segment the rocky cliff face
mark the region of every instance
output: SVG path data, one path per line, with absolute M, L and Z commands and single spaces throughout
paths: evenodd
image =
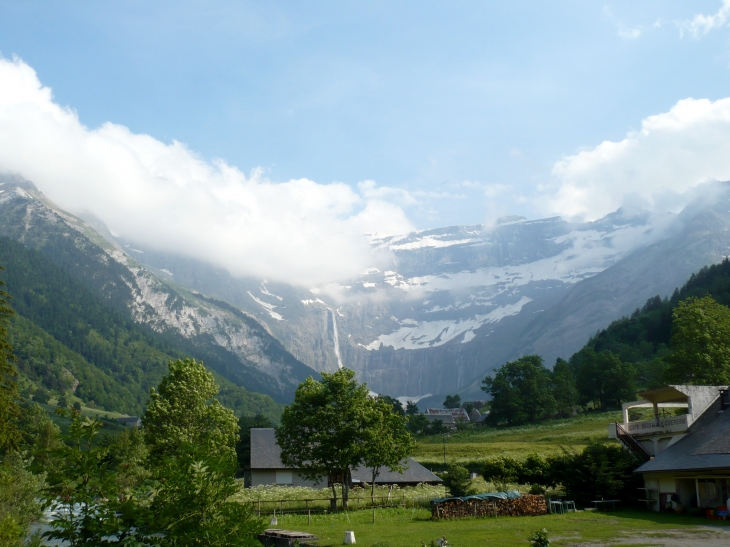
M 730 254 L 730 193 L 726 187 L 712 203 L 694 203 L 679 215 L 630 214 L 620 210 L 593 223 L 572 224 L 557 217 L 532 221 L 511 217 L 494 226 L 456 226 L 398 236 L 371 236 L 374 252 L 389 251 L 393 262 L 383 271 L 371 270 L 348 282 L 319 287 L 303 287 L 257 279 L 239 279 L 210 264 L 150 249 L 130 241 L 107 241 L 87 224 L 55 208 L 36 191 L 16 185 L 0 195 L 0 231 L 40 248 L 48 247 L 50 230 L 35 227 L 51 222 L 64 227 L 64 237 L 115 274 L 99 276 L 77 264 L 76 271 L 111 299 L 120 301 L 135 319 L 160 332 L 174 332 L 199 347 L 214 348 L 236 359 L 223 358 L 225 373 L 247 386 L 268 393 L 288 393 L 310 370 L 333 371 L 342 365 L 352 368 L 376 391 L 397 396 L 476 392 L 483 376 L 506 361 L 529 353 L 539 353 L 550 366 L 558 356 L 567 358 L 600 329 L 634 309 L 654 294 L 669 294 L 695 271 Z
M 306 288 L 254 279 L 236 279 L 210 265 L 145 249 L 135 256 L 177 282 L 226 300 L 256 316 L 300 359 L 318 370 L 331 371 L 342 365 L 352 368 L 376 391 L 398 396 L 422 396 L 430 393 L 475 392 L 486 373 L 508 360 L 533 352 L 543 355 L 550 366 L 557 356 L 569 357 L 598 330 L 644 302 L 650 296 L 669 293 L 693 272 L 727 253 L 727 219 L 719 213 L 724 205 L 717 205 L 713 218 L 706 207 L 690 208 L 681 215 L 628 214 L 620 210 L 594 223 L 572 224 L 558 218 L 529 221 L 512 217 L 495 227 L 457 226 L 393 237 L 371 237 L 374 249 L 388 249 L 394 258 L 388 270 L 371 270 L 346 283 Z
M 20 178 L 6 176 L 0 182 L 0 233 L 38 250 L 66 269 L 100 295 L 112 306 L 127 313 L 131 319 L 165 336 L 174 345 L 182 346 L 187 352 L 204 359 L 226 377 L 251 390 L 269 394 L 282 401 L 289 400 L 299 382 L 315 372 L 292 356 L 266 328 L 252 317 L 229 305 L 159 278 L 120 246 L 103 237 L 86 222 L 58 208 L 30 183 Z

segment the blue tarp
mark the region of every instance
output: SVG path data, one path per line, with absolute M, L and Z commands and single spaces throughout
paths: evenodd
M 461 497 L 456 497 L 436 498 L 431 500 L 432 504 L 458 500 L 462 501 L 477 500 L 499 499 L 503 500 L 512 499 L 516 499 L 522 497 L 518 490 L 513 490 L 506 492 L 496 492 L 484 493 Z

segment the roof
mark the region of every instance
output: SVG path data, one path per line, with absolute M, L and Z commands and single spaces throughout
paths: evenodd
M 274 428 L 251 428 L 251 457 L 250 461 L 252 469 L 290 469 L 281 462 L 281 449 L 276 441 L 275 432 Z
M 412 458 L 408 458 L 402 463 L 408 467 L 401 473 L 391 471 L 386 467 L 380 469 L 379 474 L 375 481 L 376 484 L 381 483 L 387 484 L 398 483 L 424 483 L 441 482 L 440 478 Z M 352 479 L 362 482 L 370 482 L 372 479 L 372 472 L 370 468 L 363 467 L 354 469 L 351 471 Z
M 469 422 L 469 416 L 465 409 L 461 408 L 445 409 L 438 409 L 428 408 L 426 412 L 427 415 L 442 415 L 440 416 L 450 415 L 457 419 L 462 419 Z
M 638 468 L 634 473 L 646 473 L 668 471 L 682 471 L 724 469 L 730 470 L 730 408 L 722 412 L 719 397 L 707 409 L 690 427 L 684 437 Z
M 251 428 L 251 469 L 291 469 L 283 464 L 281 460 L 281 449 L 276 441 L 275 433 L 273 428 Z M 403 463 L 408 466 L 403 473 L 392 472 L 387 468 L 381 469 L 379 475 L 376 479 L 375 483 L 408 483 L 441 482 L 440 478 L 410 457 Z M 367 468 L 356 468 L 351 471 L 353 480 L 369 483 L 372 479 L 372 471 Z

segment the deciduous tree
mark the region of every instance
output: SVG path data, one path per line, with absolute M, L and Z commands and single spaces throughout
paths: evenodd
M 669 365 L 666 375 L 669 381 L 699 385 L 730 385 L 730 308 L 717 303 L 711 296 L 700 298 L 690 298 L 681 302 L 673 311 L 673 320 L 671 344 L 674 353 L 667 358 Z
M 335 483 L 341 483 L 343 500 L 346 506 L 352 469 L 365 463 L 367 445 L 372 439 L 372 430 L 380 419 L 375 399 L 371 398 L 366 384 L 357 383 L 353 370 L 344 368 L 332 374 L 323 373 L 321 382 L 310 378 L 300 384 L 296 391 L 294 401 L 283 410 L 281 425 L 276 429 L 277 442 L 281 448 L 281 459 L 286 466 L 299 469 L 303 476 L 312 480 L 327 478 L 332 489 L 334 504 L 337 496 Z
M 152 389 L 149 403 L 143 418 L 145 437 L 153 463 L 174 456 L 193 447 L 204 451 L 208 454 L 225 454 L 234 461 L 236 457 L 235 447 L 238 439 L 238 422 L 232 411 L 224 407 L 214 398 L 218 390 L 211 373 L 207 371 L 203 363 L 190 359 L 171 361 L 168 366 L 170 372 L 162 380 L 157 389 Z
M 461 400 L 460 395 L 456 394 L 454 395 L 447 395 L 443 403 L 444 408 L 451 409 L 455 409 L 461 407 Z
M 415 441 L 405 428 L 406 420 L 404 414 L 398 412 L 388 400 L 379 398 L 372 402 L 372 416 L 367 421 L 367 434 L 369 438 L 364 447 L 363 465 L 371 470 L 372 475 L 371 488 L 371 501 L 374 501 L 374 494 L 375 482 L 383 466 L 394 472 L 401 472 L 406 468 L 405 459 L 411 455 L 416 445 Z
M 536 355 L 529 355 L 507 363 L 495 371 L 494 378 L 488 377 L 484 379 L 482 390 L 490 394 L 492 398 L 490 412 L 487 421 L 495 425 L 499 423 L 516 424 L 545 418 L 551 416 L 555 412 L 557 405 L 551 390 L 550 371 L 546 369 L 540 356 Z

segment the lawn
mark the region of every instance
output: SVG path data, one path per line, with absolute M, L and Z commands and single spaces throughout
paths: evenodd
M 563 447 L 580 451 L 591 442 L 607 442 L 608 423 L 622 420 L 621 411 L 612 412 L 589 413 L 573 418 L 547 421 L 539 424 L 514 427 L 488 427 L 451 433 L 445 439 L 440 436 L 434 436 L 420 439 L 413 458 L 425 465 L 434 467 L 443 466 L 445 445 L 447 462 L 476 465 L 485 459 L 503 456 L 510 456 L 522 459 L 532 451 L 544 455 L 559 453 Z
M 527 540 L 531 533 L 542 528 L 547 529 L 553 547 L 589 544 L 593 547 L 600 545 L 624 543 L 658 546 L 700 545 L 711 547 L 730 544 L 730 522 L 708 521 L 702 518 L 635 510 L 625 510 L 612 513 L 580 512 L 561 515 L 547 515 L 535 517 L 511 517 L 468 519 L 434 521 L 430 519 L 430 511 L 423 509 L 375 509 L 375 523 L 372 510 L 311 516 L 311 524 L 307 523 L 307 515 L 278 515 L 277 528 L 310 532 L 321 538 L 321 547 L 342 545 L 346 529 L 355 531 L 357 544 L 365 546 L 416 547 L 444 536 L 453 547 L 486 546 L 529 546 Z

